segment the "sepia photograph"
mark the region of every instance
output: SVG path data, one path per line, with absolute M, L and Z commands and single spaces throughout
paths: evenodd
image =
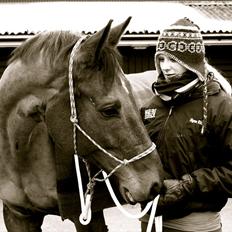
M 202 1 L 198 0 L 148 1 L 100 1 L 24 0 L 0 1 L 0 225 L 0 232 L 232 232 L 232 222 L 232 39 L 232 1 Z

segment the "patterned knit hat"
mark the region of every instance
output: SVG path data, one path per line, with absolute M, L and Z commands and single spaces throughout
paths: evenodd
M 163 31 L 159 37 L 155 56 L 155 65 L 158 72 L 161 73 L 158 56 L 161 54 L 165 54 L 176 61 L 187 69 L 195 73 L 198 77 L 200 81 L 204 81 L 206 77 L 205 68 L 205 49 L 201 33 L 200 32 L 199 27 L 192 22 L 188 18 L 184 18 L 179 20 Z

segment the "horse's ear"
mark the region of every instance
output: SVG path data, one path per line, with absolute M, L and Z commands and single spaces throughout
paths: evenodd
M 86 55 L 90 58 L 97 61 L 102 49 L 105 45 L 107 43 L 111 26 L 113 20 L 110 20 L 106 26 L 101 30 L 97 32 L 86 40 L 81 47 L 85 49 L 80 49 L 83 51 L 87 51 Z M 88 51 L 91 51 L 91 54 L 88 54 Z M 94 58 L 93 56 L 94 54 Z
M 122 23 L 115 27 L 111 29 L 108 41 L 111 46 L 116 46 L 120 40 L 121 37 L 129 23 L 132 17 L 131 16 L 126 19 L 128 20 L 126 20 Z

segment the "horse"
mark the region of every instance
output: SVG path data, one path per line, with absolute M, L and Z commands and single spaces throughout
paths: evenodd
M 141 72 L 137 73 L 133 73 L 125 74 L 126 77 L 128 81 L 129 81 L 132 88 L 133 95 L 135 99 L 137 106 L 139 110 L 143 107 L 149 104 L 152 100 L 154 96 L 155 96 L 153 91 L 152 90 L 152 84 L 157 81 L 158 75 L 157 71 L 155 70 L 148 70 Z
M 117 47 L 121 37 L 130 21 L 130 17 L 119 25 L 112 27 L 112 20 L 102 29 L 91 35 L 85 37 L 79 33 L 68 31 L 44 31 L 27 40 L 15 49 L 0 80 L 0 187 L 0 198 L 3 202 L 3 212 L 5 225 L 9 232 L 40 232 L 44 217 L 48 214 L 60 215 L 63 220 L 68 219 L 72 221 L 78 231 L 89 231 L 87 225 L 84 230 L 79 224 L 80 203 L 74 158 L 74 154 L 80 158 L 81 173 L 83 176 L 84 190 L 88 191 L 89 184 L 95 184 L 92 200 L 93 220 L 94 212 L 98 212 L 112 204 L 105 196 L 104 188 L 92 175 L 95 170 L 103 170 L 108 174 L 107 179 L 111 175 L 123 201 L 132 204 L 153 199 L 161 191 L 163 179 L 163 171 L 161 162 L 155 146 L 151 141 L 143 124 L 133 92 L 131 85 L 122 70 Z

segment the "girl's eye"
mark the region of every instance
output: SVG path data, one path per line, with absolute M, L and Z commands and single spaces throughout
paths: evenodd
M 164 58 L 163 57 L 159 57 L 159 62 L 163 62 L 164 60 Z

